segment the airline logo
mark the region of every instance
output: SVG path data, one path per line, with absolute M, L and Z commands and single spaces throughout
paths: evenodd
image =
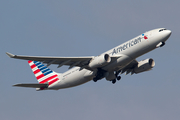
M 143 39 L 148 39 L 148 37 L 143 34 L 141 35 L 145 38 Z
M 49 86 L 50 85 L 54 83 L 59 80 L 57 73 L 56 73 L 48 68 L 40 62 L 36 61 L 28 61 L 29 64 L 33 72 L 39 83 L 42 83 L 40 84 L 48 82 Z

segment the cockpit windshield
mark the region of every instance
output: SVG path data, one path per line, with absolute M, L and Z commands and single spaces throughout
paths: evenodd
M 159 32 L 166 30 L 168 29 L 160 29 Z

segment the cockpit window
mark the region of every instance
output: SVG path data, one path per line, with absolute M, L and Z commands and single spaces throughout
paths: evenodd
M 168 29 L 160 29 L 159 32 L 166 30 Z

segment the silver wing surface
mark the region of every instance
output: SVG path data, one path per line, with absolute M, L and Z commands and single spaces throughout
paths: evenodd
M 69 67 L 69 69 L 75 66 L 80 66 L 78 67 L 86 68 L 93 56 L 83 57 L 53 57 L 37 56 L 30 56 L 14 55 L 12 54 L 7 52 L 6 54 L 10 57 L 12 58 L 26 60 L 39 61 L 47 64 L 47 66 L 52 65 L 50 64 L 54 64 L 58 65 L 58 68 L 64 65 L 68 65 Z M 87 69 L 91 69 L 89 68 L 87 68 Z
M 132 62 L 125 67 L 119 71 L 117 71 L 121 73 L 121 74 L 125 73 L 126 75 L 130 73 L 132 74 L 130 75 L 134 74 L 134 73 L 133 69 L 138 65 L 138 61 L 137 60 L 133 60 Z

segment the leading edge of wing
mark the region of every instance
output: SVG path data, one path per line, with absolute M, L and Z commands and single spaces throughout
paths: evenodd
M 10 58 L 21 59 L 25 60 L 40 61 L 49 60 L 54 59 L 58 59 L 56 60 L 61 59 L 62 61 L 62 59 L 66 60 L 67 59 L 78 59 L 76 60 L 80 59 L 83 60 L 84 59 L 85 60 L 94 58 L 92 57 L 94 56 L 80 57 L 58 57 L 44 56 L 30 56 L 16 55 L 6 52 L 6 53 Z

